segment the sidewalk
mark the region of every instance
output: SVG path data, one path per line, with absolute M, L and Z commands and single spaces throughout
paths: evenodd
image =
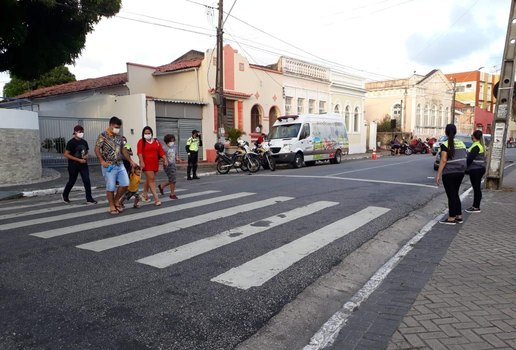
M 516 165 L 505 171 L 504 191 L 484 191 L 481 214 L 465 214 L 465 224 L 450 226 L 436 224 L 397 265 L 373 294 L 354 312 L 340 332 L 331 349 L 387 349 L 391 350 L 410 349 L 516 349 L 516 218 Z M 468 207 L 472 200 L 471 194 L 463 202 L 463 207 Z
M 66 166 L 61 168 L 47 168 L 43 169 L 43 176 L 40 180 L 25 184 L 21 184 L 0 186 L 0 200 L 25 197 L 40 196 L 61 193 L 68 179 L 68 174 Z M 105 187 L 104 180 L 102 176 L 100 167 L 99 165 L 89 166 L 92 189 Z M 216 174 L 216 163 L 199 162 L 198 169 L 198 175 L 202 177 Z M 186 180 L 186 174 L 187 162 L 177 163 L 178 181 Z M 342 158 L 343 161 L 371 158 L 371 153 L 344 155 Z M 80 175 L 72 191 L 84 191 Z M 166 174 L 162 171 L 157 172 L 157 181 L 166 181 Z M 378 157 L 388 156 L 390 152 L 384 151 L 378 152 Z

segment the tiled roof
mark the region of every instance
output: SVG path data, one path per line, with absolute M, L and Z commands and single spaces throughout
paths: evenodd
M 162 73 L 171 72 L 179 70 L 197 67 L 201 67 L 202 59 L 192 59 L 190 60 L 185 60 L 177 62 L 173 62 L 168 64 L 157 67 L 155 74 L 158 73 Z
M 120 73 L 101 77 L 86 79 L 68 83 L 38 89 L 16 96 L 18 98 L 30 98 L 43 97 L 63 94 L 87 90 L 91 90 L 106 87 L 121 85 L 125 84 L 128 80 L 127 73 Z

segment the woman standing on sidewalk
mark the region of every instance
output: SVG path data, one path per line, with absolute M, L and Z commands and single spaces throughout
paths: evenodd
M 159 168 L 159 158 L 163 159 L 165 168 L 168 164 L 166 155 L 159 141 L 153 137 L 153 131 L 151 127 L 147 126 L 142 129 L 142 138 L 138 141 L 137 148 L 137 154 L 139 158 L 140 166 L 143 170 L 145 174 L 145 182 L 142 195 L 145 201 L 149 202 L 148 194 L 149 188 L 153 196 L 156 206 L 162 205 L 156 191 L 156 184 L 155 175 Z
M 74 126 L 73 138 L 68 141 L 63 155 L 68 159 L 68 167 L 69 179 L 62 193 L 62 198 L 65 203 L 70 203 L 69 194 L 75 183 L 79 174 L 80 174 L 85 189 L 86 201 L 90 204 L 96 204 L 97 202 L 92 196 L 88 165 L 87 163 L 89 147 L 87 141 L 83 140 L 84 134 L 84 128 L 80 125 Z
M 455 140 L 455 136 L 457 131 L 455 124 L 448 124 L 444 132 L 449 139 L 441 144 L 441 158 L 435 181 L 439 187 L 441 178 L 448 198 L 449 213 L 448 217 L 439 222 L 443 224 L 453 225 L 463 222 L 461 202 L 459 194 L 460 186 L 465 174 L 467 153 L 466 147 L 463 142 L 459 140 Z
M 481 141 L 483 135 L 480 130 L 475 130 L 472 135 L 473 144 L 468 150 L 467 167 L 474 194 L 473 205 L 464 211 L 471 213 L 480 213 L 480 203 L 482 198 L 481 183 L 482 178 L 486 170 L 485 151 L 484 146 Z

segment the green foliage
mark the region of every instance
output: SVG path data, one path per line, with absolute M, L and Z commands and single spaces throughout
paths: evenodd
M 8 97 L 13 97 L 29 91 L 44 87 L 52 86 L 70 82 L 76 81 L 75 76 L 64 66 L 59 66 L 44 74 L 40 77 L 36 79 L 28 81 L 19 78 L 15 76 L 12 77 L 11 81 L 4 85 L 3 96 Z
M 237 144 L 238 139 L 241 137 L 242 133 L 243 132 L 239 129 L 235 128 L 229 128 L 227 131 L 227 138 L 230 142 L 231 147 L 232 146 L 236 146 Z
M 377 132 L 385 132 L 392 131 L 391 128 L 391 123 L 390 121 L 391 119 L 389 115 L 386 115 L 382 121 L 378 123 L 377 128 Z
M 55 148 L 56 149 L 58 153 L 64 153 L 65 148 L 66 144 L 66 141 L 64 137 L 60 137 L 58 138 L 54 138 L 53 141 Z
M 94 25 L 100 21 L 102 17 L 112 17 L 121 9 L 121 0 L 41 0 L 37 1 L 29 0 L 3 0 L 1 5 L 0 18 L 0 72 L 7 71 L 21 79 L 30 80 L 37 78 L 55 67 L 65 64 L 71 64 L 77 59 L 86 42 L 86 35 L 93 30 Z
M 41 147 L 47 150 L 48 153 L 53 147 L 53 140 L 49 138 L 45 138 L 41 144 Z

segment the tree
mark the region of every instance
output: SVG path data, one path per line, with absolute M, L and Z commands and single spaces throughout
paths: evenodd
M 387 114 L 381 122 L 377 124 L 377 131 L 380 132 L 385 132 L 392 131 L 391 126 L 391 121 L 390 123 L 391 117 Z
M 44 74 L 40 77 L 29 81 L 13 76 L 12 77 L 11 81 L 4 85 L 3 96 L 8 97 L 13 97 L 29 91 L 44 87 L 52 86 L 70 82 L 76 81 L 75 76 L 64 66 L 59 66 Z
M 19 78 L 27 80 L 35 79 L 57 66 L 73 63 L 85 45 L 86 35 L 93 30 L 93 26 L 103 17 L 110 17 L 119 12 L 122 0 L 2 0 L 0 15 L 0 72 L 7 71 Z

